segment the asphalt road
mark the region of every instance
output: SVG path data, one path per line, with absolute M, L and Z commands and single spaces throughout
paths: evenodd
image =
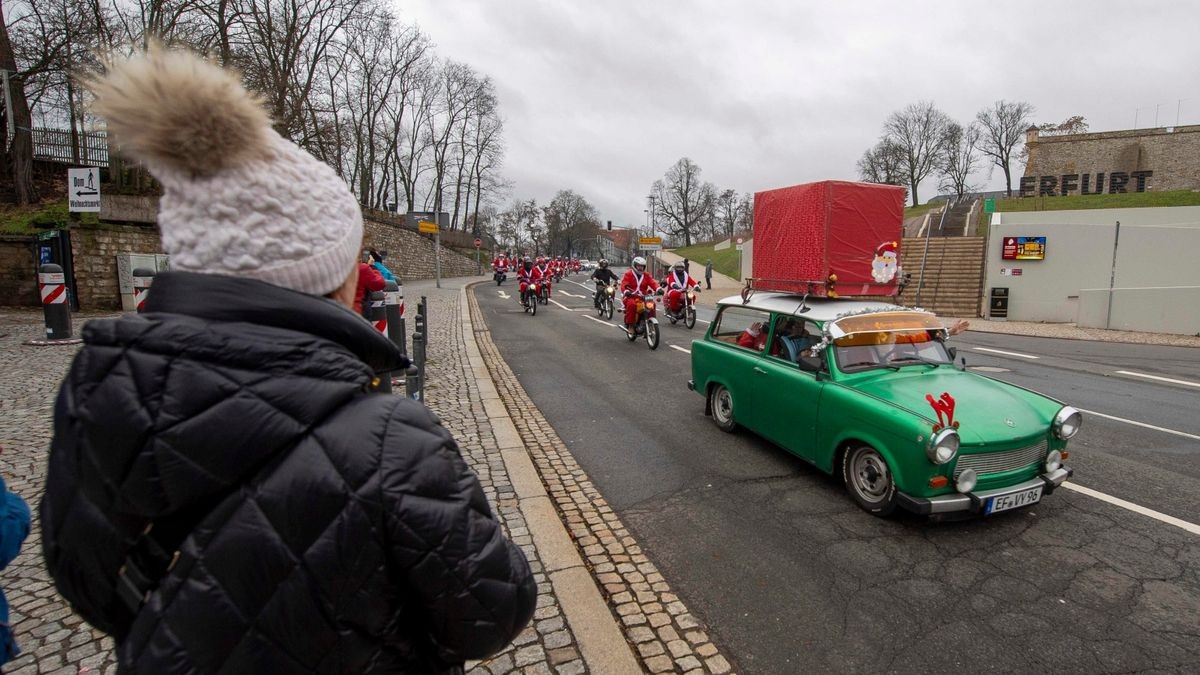
M 703 336 L 704 322 L 693 331 L 662 321 L 663 344 L 652 353 L 641 340 L 630 344 L 615 326 L 588 318 L 591 297 L 585 288 L 567 283 L 556 288 L 554 304 L 530 318 L 511 295 L 514 286 L 477 285 L 475 292 L 495 341 L 527 391 L 617 512 L 743 672 L 950 672 L 1125 672 L 1151 670 L 1193 672 L 1200 668 L 1200 535 L 1092 496 L 1062 489 L 1034 507 L 985 519 L 940 523 L 905 515 L 886 521 L 854 507 L 839 482 L 746 431 L 724 435 L 703 415 L 703 397 L 687 390 L 690 342 Z M 1118 370 L 1200 383 L 1200 351 L 1026 338 L 969 332 L 954 339 L 969 367 L 987 369 L 985 374 L 1045 392 L 1086 410 L 1169 430 L 1162 431 L 1087 413 L 1084 429 L 1071 445 L 1075 483 L 1194 524 L 1200 522 L 1200 387 L 1120 374 Z

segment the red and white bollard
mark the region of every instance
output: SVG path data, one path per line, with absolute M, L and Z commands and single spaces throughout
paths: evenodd
M 137 313 L 143 313 L 145 304 L 149 294 L 150 289 L 156 275 L 156 271 L 146 268 L 137 268 L 132 271 L 132 282 L 134 293 L 134 302 Z
M 39 289 L 45 317 L 45 332 L 48 340 L 65 340 L 71 338 L 71 326 L 70 311 L 67 301 L 67 291 L 62 267 L 56 264 L 44 264 L 39 269 Z

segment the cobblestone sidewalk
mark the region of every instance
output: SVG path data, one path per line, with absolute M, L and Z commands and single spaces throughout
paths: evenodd
M 479 476 L 490 501 L 510 537 L 526 552 L 539 586 L 534 622 L 509 647 L 485 663 L 469 664 L 477 674 L 528 673 L 571 675 L 588 672 L 575 638 L 565 620 L 523 518 L 480 397 L 480 391 L 465 358 L 465 337 L 460 317 L 460 284 L 444 282 L 441 290 L 420 282 L 407 285 L 410 306 L 415 307 L 417 295 L 426 294 L 429 302 L 429 329 L 427 402 L 454 434 L 467 460 Z M 22 345 L 23 341 L 45 336 L 41 311 L 5 310 L 0 311 L 0 447 L 0 468 L 8 485 L 36 510 L 43 493 L 54 396 L 78 346 L 35 347 Z M 42 673 L 71 674 L 116 671 L 112 641 L 82 622 L 56 593 L 42 562 L 40 532 L 35 514 L 33 529 L 19 556 L 5 569 L 0 580 L 10 602 L 12 623 L 23 654 L 5 667 L 7 673 L 21 675 Z

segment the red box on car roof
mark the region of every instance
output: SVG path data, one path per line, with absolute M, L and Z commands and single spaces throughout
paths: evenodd
M 905 190 L 898 186 L 840 181 L 823 181 L 755 193 L 754 208 L 752 276 L 748 281 L 749 289 L 809 293 L 817 297 L 892 296 L 897 295 L 900 278 L 899 252 L 902 233 Z

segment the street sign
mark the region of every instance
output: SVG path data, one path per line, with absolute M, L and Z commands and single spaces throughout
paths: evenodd
M 418 230 L 422 233 L 436 234 L 439 232 L 439 228 L 436 223 L 428 221 L 418 221 Z
M 741 252 L 739 251 L 743 251 L 744 246 L 740 241 L 735 246 L 735 250 Z
M 68 190 L 69 212 L 85 213 L 100 213 L 100 180 L 99 169 L 95 167 L 86 167 L 84 168 L 68 169 Z
M 740 245 L 744 243 L 744 239 L 742 237 L 738 237 L 737 239 L 736 237 L 736 244 L 740 246 Z
M 984 209 L 983 209 L 985 213 L 995 213 L 995 199 L 989 198 L 984 200 Z
M 480 249 L 481 248 L 482 240 L 479 238 L 475 238 L 474 241 L 474 245 L 476 249 Z
M 657 251 L 662 250 L 662 237 L 639 237 L 639 248 L 644 251 Z

